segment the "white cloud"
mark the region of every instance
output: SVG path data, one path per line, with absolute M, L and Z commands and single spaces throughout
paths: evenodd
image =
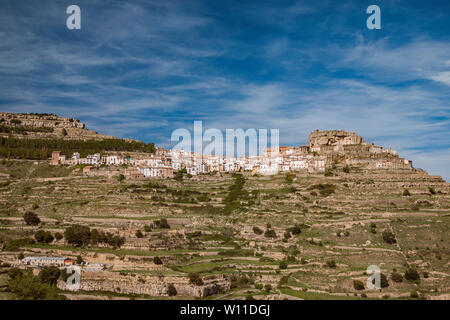
M 429 77 L 430 79 L 450 86 L 450 71 L 446 71 L 444 72 L 440 72 Z

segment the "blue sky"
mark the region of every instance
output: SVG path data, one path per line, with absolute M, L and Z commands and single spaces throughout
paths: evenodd
M 401 156 L 413 160 L 416 167 L 450 178 L 450 1 L 241 1 L 142 1 L 49 1 L 1 0 L 0 8 L 0 110 L 12 112 L 46 112 L 80 119 L 91 129 L 114 136 L 135 138 L 169 147 L 171 132 L 177 128 L 192 128 L 193 120 L 203 120 L 203 128 L 280 128 L 280 144 L 304 145 L 310 132 L 316 129 L 343 129 L 356 132 L 372 143 L 397 149 Z M 73 3 L 81 7 L 82 30 L 66 29 L 66 8 Z M 367 30 L 365 9 L 373 3 L 381 7 L 381 30 Z

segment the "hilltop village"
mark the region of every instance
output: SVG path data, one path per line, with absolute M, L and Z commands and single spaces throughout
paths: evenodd
M 74 153 L 71 158 L 67 158 L 58 151 L 53 151 L 50 165 L 87 165 L 84 173 L 89 174 L 97 166 L 127 166 L 125 177 L 136 179 L 150 177 L 173 177 L 174 172 L 185 169 L 187 174 L 194 175 L 223 172 L 252 172 L 252 174 L 273 175 L 282 172 L 324 172 L 333 165 L 336 161 L 344 159 L 346 165 L 362 167 L 369 169 L 412 169 L 412 162 L 399 157 L 396 151 L 390 148 L 386 149 L 364 141 L 364 139 L 353 132 L 339 131 L 315 131 L 310 134 L 307 145 L 295 147 L 291 146 L 280 146 L 278 152 L 272 148 L 265 148 L 263 155 L 235 157 L 228 157 L 217 155 L 206 155 L 180 150 L 169 150 L 158 147 L 155 154 L 134 156 L 115 154 L 102 154 L 98 153 L 81 158 L 79 153 Z

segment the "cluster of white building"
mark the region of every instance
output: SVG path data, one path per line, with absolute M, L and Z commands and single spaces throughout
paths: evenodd
M 270 175 L 280 172 L 298 171 L 319 172 L 325 172 L 326 158 L 327 157 L 311 154 L 306 146 L 300 147 L 280 147 L 276 153 L 271 149 L 265 149 L 263 155 L 235 157 L 228 157 L 220 155 L 206 155 L 180 150 L 174 150 L 158 149 L 156 154 L 152 154 L 143 158 L 124 157 L 116 154 L 104 155 L 97 154 L 89 155 L 85 158 L 81 158 L 79 153 L 74 153 L 72 157 L 68 159 L 58 151 L 54 151 L 52 155 L 51 164 L 55 165 L 59 164 L 74 165 L 80 164 L 92 166 L 107 165 L 127 165 L 126 174 L 134 178 L 153 177 L 172 177 L 174 171 L 186 169 L 187 173 L 193 175 L 204 174 L 214 172 L 236 172 L 249 171 L 255 174 Z

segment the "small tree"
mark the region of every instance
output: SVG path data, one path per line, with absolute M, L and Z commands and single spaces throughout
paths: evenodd
M 80 247 L 89 243 L 91 235 L 90 228 L 86 226 L 78 225 L 72 225 L 65 230 L 64 236 L 67 242 L 70 244 Z
M 404 189 L 403 194 L 403 196 L 411 196 L 411 194 L 408 189 Z
M 29 211 L 25 213 L 23 218 L 24 218 L 25 223 L 28 225 L 35 226 L 39 224 L 40 223 L 40 219 L 36 213 Z
M 420 276 L 418 272 L 415 268 L 411 267 L 407 269 L 404 275 L 405 279 L 409 281 L 418 281 L 420 278 Z
M 54 239 L 53 235 L 50 232 L 42 230 L 38 230 L 35 234 L 34 236 L 37 242 L 42 243 L 51 243 Z
M 268 238 L 276 238 L 277 236 L 276 237 L 276 232 L 272 229 L 266 229 L 265 233 L 264 234 L 265 237 Z
M 39 277 L 42 283 L 46 283 L 50 285 L 55 286 L 59 277 L 60 277 L 61 272 L 58 267 L 52 266 L 45 266 L 43 268 L 39 274 Z

